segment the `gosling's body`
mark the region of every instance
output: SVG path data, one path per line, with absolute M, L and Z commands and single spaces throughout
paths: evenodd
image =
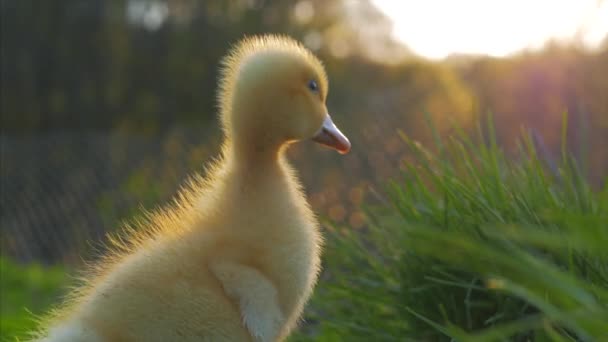
M 296 325 L 306 302 L 311 294 L 320 269 L 321 240 L 317 222 L 302 192 L 298 180 L 283 156 L 286 143 L 313 136 L 328 119 L 324 104 L 327 88 L 320 64 L 298 44 L 285 38 L 271 36 L 242 42 L 226 60 L 220 96 L 222 121 L 226 137 L 222 157 L 211 167 L 206 178 L 194 178 L 178 197 L 175 203 L 138 224 L 140 228 L 113 240 L 114 250 L 86 279 L 86 284 L 73 294 L 68 303 L 54 315 L 43 341 L 275 341 L 284 339 Z M 300 76 L 317 79 L 324 93 L 315 93 L 319 101 L 296 88 L 286 90 L 287 98 L 267 101 L 277 94 L 260 94 L 256 89 L 269 80 L 283 89 Z M 297 106 L 305 107 L 310 118 L 299 122 L 284 111 L 291 107 L 298 114 Z M 255 77 L 261 73 L 266 77 L 266 82 Z M 281 115 L 269 113 L 279 107 Z M 271 65 L 274 72 L 265 73 Z
M 111 273 L 102 278 L 72 315 L 76 319 L 68 324 L 75 331 L 91 330 L 88 337 L 76 340 L 125 341 L 181 341 L 220 340 L 248 341 L 253 333 L 266 342 L 286 335 L 296 322 L 315 282 L 319 268 L 320 238 L 313 215 L 297 189 L 297 184 L 286 165 L 278 161 L 263 169 L 255 168 L 253 173 L 244 165 L 240 167 L 228 162 L 214 180 L 215 187 L 193 202 L 191 216 L 198 217 L 196 210 L 206 214 L 202 217 L 193 218 L 192 226 L 173 236 L 158 235 L 157 241 L 148 242 L 115 266 Z M 243 291 L 252 303 L 243 312 L 222 284 L 222 280 L 233 284 L 233 291 Z M 259 284 L 270 283 L 269 289 Z M 273 216 L 264 215 L 273 211 Z

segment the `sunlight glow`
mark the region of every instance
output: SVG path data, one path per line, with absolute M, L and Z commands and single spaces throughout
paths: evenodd
M 505 56 L 529 48 L 539 48 L 550 39 L 563 40 L 578 39 L 588 47 L 596 47 L 608 36 L 608 0 L 513 0 L 509 1 L 473 0 L 429 0 L 409 1 L 387 0 L 372 0 L 375 5 L 394 22 L 394 36 L 404 43 L 417 54 L 434 59 L 440 59 L 454 53 L 473 54 L 485 54 L 493 56 Z

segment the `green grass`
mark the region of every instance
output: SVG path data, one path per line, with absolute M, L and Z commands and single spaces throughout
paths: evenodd
M 14 341 L 19 338 L 23 339 L 27 337 L 27 333 L 33 330 L 36 326 L 35 315 L 43 314 L 49 307 L 57 301 L 62 293 L 63 287 L 67 280 L 65 273 L 60 267 L 45 267 L 38 264 L 20 265 L 13 262 L 4 257 L 0 257 L 0 341 Z
M 435 136 L 435 153 L 402 136 L 416 157 L 416 162 L 407 165 L 402 177 L 389 183 L 383 203 L 366 208 L 370 228 L 362 232 L 353 232 L 347 227 L 333 227 L 324 256 L 326 275 L 317 288 L 307 318 L 316 323 L 314 341 L 409 341 L 608 341 L 608 185 L 594 192 L 564 147 L 561 165 L 553 169 L 547 167 L 548 156 L 538 156 L 531 139 L 523 139 L 517 160 L 508 157 L 496 146 L 490 121 L 487 129 L 479 129 L 473 138 L 457 129 L 454 136 L 444 141 Z M 298 336 L 297 340 L 308 340 L 307 336 Z

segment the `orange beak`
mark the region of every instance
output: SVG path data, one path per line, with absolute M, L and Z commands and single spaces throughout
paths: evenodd
M 345 154 L 349 152 L 351 147 L 351 144 L 347 137 L 336 127 L 331 118 L 329 114 L 328 114 L 325 119 L 322 126 L 318 132 L 313 136 L 312 140 L 328 147 L 332 148 L 336 150 L 341 154 Z

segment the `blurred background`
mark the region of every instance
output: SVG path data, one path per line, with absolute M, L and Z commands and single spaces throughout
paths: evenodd
M 56 1 L 2 0 L 1 74 L 2 82 L 0 239 L 2 255 L 16 261 L 75 266 L 88 259 L 107 231 L 112 231 L 143 208 L 153 209 L 173 196 L 188 174 L 202 171 L 204 162 L 217 154 L 220 140 L 215 100 L 219 61 L 230 46 L 245 35 L 270 32 L 288 34 L 302 41 L 324 61 L 330 80 L 329 108 L 338 126 L 352 140 L 353 151 L 344 157 L 309 143 L 300 143 L 289 152 L 300 173 L 315 210 L 323 217 L 359 230 L 367 224 L 359 208 L 366 197 L 381 197 L 383 186 L 410 158 L 399 134 L 400 130 L 425 145 L 432 137 L 424 113 L 434 121 L 441 135 L 451 134 L 453 122 L 469 131 L 492 112 L 501 148 L 515 156 L 515 142 L 525 129 L 532 130 L 548 162 L 560 155 L 562 114 L 568 112 L 567 148 L 578 158 L 587 177 L 598 187 L 608 173 L 608 1 L 448 1 L 292 0 L 288 1 L 224 0 L 66 0 Z

